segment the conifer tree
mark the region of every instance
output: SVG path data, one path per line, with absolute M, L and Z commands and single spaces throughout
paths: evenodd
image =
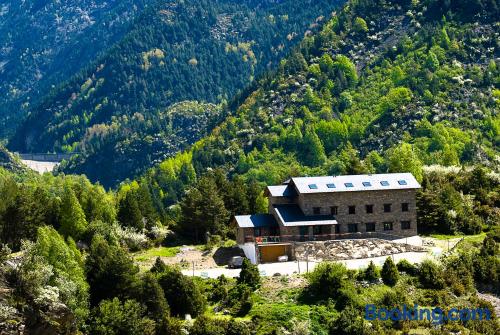
M 77 240 L 81 238 L 87 227 L 87 223 L 86 221 L 84 212 L 74 192 L 70 187 L 66 187 L 63 194 L 61 207 L 60 226 L 60 233 L 66 237 L 70 236 Z
M 383 268 L 382 266 L 381 276 L 384 283 L 385 284 L 389 286 L 394 286 L 397 282 L 399 279 L 399 273 L 396 266 L 393 261 L 391 257 L 387 257 L 386 261 L 384 263 Z

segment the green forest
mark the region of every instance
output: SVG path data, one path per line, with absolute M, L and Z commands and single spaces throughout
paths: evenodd
M 66 172 L 87 173 L 103 160 L 113 158 L 109 164 L 114 168 L 124 170 L 122 174 L 132 177 L 152 166 L 154 159 L 136 160 L 133 167 L 122 166 L 122 159 L 126 159 L 129 153 L 122 149 L 132 131 L 142 137 L 151 136 L 166 144 L 149 149 L 149 154 L 159 156 L 161 160 L 177 152 L 176 140 L 150 126 L 158 116 L 175 103 L 187 100 L 194 100 L 213 103 L 223 103 L 252 82 L 254 78 L 268 69 L 275 68 L 281 58 L 308 33 L 316 31 L 320 24 L 338 5 L 337 1 L 313 1 L 309 0 L 276 2 L 260 1 L 200 1 L 188 0 L 180 2 L 159 1 L 153 6 L 148 6 L 135 21 L 127 34 L 101 57 L 71 78 L 57 86 L 30 108 L 27 116 L 10 139 L 8 146 L 10 150 L 20 152 L 77 152 L 81 154 Z M 89 175 L 92 180 L 113 186 L 117 183 L 104 176 Z M 92 143 L 99 142 L 89 147 L 89 138 Z
M 287 54 L 268 72 L 263 64 L 251 86 L 241 82 L 239 94 L 213 82 L 208 85 L 227 93 L 225 97 L 182 97 L 194 100 L 176 103 L 166 95 L 167 82 L 148 80 L 148 92 L 134 80 L 125 86 L 137 94 L 124 94 L 106 114 L 85 114 L 83 106 L 95 107 L 99 74 L 87 81 L 88 73 L 64 87 L 81 88 L 88 99 L 76 96 L 74 110 L 54 114 L 40 113 L 48 123 L 37 123 L 34 113 L 23 130 L 45 131 L 34 142 L 43 150 L 53 150 L 58 136 L 74 130 L 58 148 L 78 141 L 77 146 L 63 150 L 85 150 L 55 173 L 40 175 L 22 167 L 18 159 L 0 146 L 0 291 L 0 330 L 14 334 L 22 327 L 34 334 L 194 334 L 198 335 L 421 334 L 499 334 L 500 324 L 492 302 L 484 297 L 500 295 L 500 131 L 499 6 L 496 0 L 469 0 L 446 2 L 434 0 L 350 0 L 337 12 L 317 22 L 316 31 L 300 35 L 300 43 L 275 55 Z M 136 257 L 159 247 L 175 254 L 188 245 L 207 254 L 234 246 L 235 232 L 231 216 L 267 212 L 268 204 L 263 192 L 266 185 L 279 184 L 291 176 L 360 174 L 410 171 L 423 186 L 417 193 L 419 235 L 459 240 L 454 249 L 435 260 L 415 264 L 388 258 L 381 264 L 370 263 L 368 267 L 353 271 L 340 263 L 322 262 L 306 274 L 265 276 L 246 259 L 237 277 L 206 278 L 188 275 L 190 263 L 168 264 L 169 256 L 155 258 L 147 266 Z M 490 321 L 368 321 L 363 318 L 365 305 L 369 303 L 389 308 L 413 304 L 451 308 L 487 308 L 493 313 Z M 146 67 L 160 66 L 161 49 L 155 49 L 140 63 Z M 165 99 L 160 112 L 147 114 L 146 99 Z M 217 16 L 206 1 L 196 7 L 187 0 L 174 10 L 198 8 Z M 104 166 L 101 159 L 120 151 L 123 158 Z M 22 129 L 10 144 L 15 147 L 29 137 Z M 91 131 L 81 122 L 84 116 L 96 121 Z M 186 95 L 202 88 L 185 84 Z M 261 8 L 290 8 L 268 2 Z M 85 171 L 87 176 L 64 173 Z M 123 165 L 115 174 L 114 164 Z M 311 6 L 311 17 L 319 17 Z M 132 45 L 141 39 L 130 37 Z M 111 71 L 107 65 L 98 71 Z

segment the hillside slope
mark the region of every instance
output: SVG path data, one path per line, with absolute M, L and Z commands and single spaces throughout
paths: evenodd
M 0 6 L 0 138 L 4 138 L 14 130 L 19 121 L 23 119 L 32 105 L 37 103 L 38 99 L 49 92 L 52 87 L 69 78 L 124 35 L 128 28 L 129 24 L 144 7 L 148 0 L 132 0 L 99 2 L 94 0 L 69 1 L 23 1 L 1 0 Z
M 95 125 L 108 124 L 116 117 L 131 116 L 135 113 L 150 114 L 179 101 L 190 100 L 217 102 L 230 97 L 249 83 L 253 77 L 274 64 L 301 38 L 306 30 L 314 28 L 324 15 L 329 15 L 337 5 L 337 1 L 287 0 L 278 2 L 255 0 L 237 2 L 229 0 L 209 1 L 159 1 L 157 5 L 145 11 L 128 34 L 104 56 L 87 69 L 45 97 L 41 103 L 30 108 L 30 115 L 20 127 L 9 143 L 9 148 L 18 151 L 80 151 L 79 145 L 87 130 Z
M 498 8 L 496 2 L 480 2 L 480 7 L 470 7 L 468 2 L 453 2 L 452 7 L 441 7 L 441 2 L 431 0 L 413 3 L 370 1 L 352 2 L 326 24 L 320 33 L 305 38 L 299 47 L 284 60 L 276 73 L 264 79 L 254 88 L 247 90 L 231 115 L 207 137 L 196 143 L 189 152 L 164 162 L 146 174 L 145 182 L 156 187 L 154 193 L 166 207 L 176 201 L 189 183 L 180 188 L 177 180 L 180 169 L 194 168 L 198 175 L 219 166 L 231 174 L 269 184 L 278 183 L 292 175 L 323 174 L 348 174 L 407 171 L 414 173 L 419 180 L 422 176 L 422 165 L 455 165 L 482 164 L 498 170 L 500 139 L 499 97 L 500 92 Z

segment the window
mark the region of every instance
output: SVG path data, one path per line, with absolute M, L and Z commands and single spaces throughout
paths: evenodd
M 391 222 L 384 222 L 384 231 L 394 230 L 393 229 L 393 223 Z
M 331 188 L 329 189 L 334 188 L 336 187 L 334 183 L 329 183 L 328 185 L 327 183 L 327 188 Z
M 309 189 L 318 189 L 317 185 L 315 184 L 310 184 L 308 185 Z
M 375 223 L 373 222 L 369 223 L 366 223 L 366 232 L 375 232 Z
M 371 204 L 369 205 L 364 206 L 366 207 L 366 213 L 370 214 L 373 213 L 373 205 Z
M 362 182 L 363 186 L 368 187 L 372 186 L 370 182 Z
M 338 224 L 336 225 L 335 226 L 335 234 L 339 234 L 340 232 L 340 225 Z
M 389 186 L 389 182 L 387 181 L 382 181 L 379 183 L 383 186 Z
M 299 229 L 299 233 L 301 236 L 305 236 L 308 235 L 309 231 L 309 230 L 308 226 L 300 226 Z
M 279 228 L 274 226 L 269 228 L 269 235 L 272 236 L 277 236 L 281 235 L 279 233 Z
M 383 205 L 384 207 L 384 212 L 391 212 L 391 204 L 385 204 Z
M 330 207 L 331 213 L 331 215 L 337 215 L 338 213 L 338 207 L 336 206 L 332 206 Z
M 259 237 L 262 236 L 262 228 L 258 227 L 255 227 L 254 230 L 254 235 L 255 237 Z
M 321 213 L 321 207 L 313 207 L 313 214 L 316 215 L 320 215 Z
M 354 233 L 358 232 L 358 229 L 357 224 L 348 224 L 348 232 L 350 233 Z
M 344 183 L 345 187 L 350 188 L 354 187 L 353 183 Z
M 408 212 L 409 210 L 409 203 L 403 203 L 402 202 L 401 207 L 402 212 Z
M 399 180 L 398 183 L 400 185 L 407 185 L 407 184 L 406 180 Z
M 322 233 L 322 226 L 313 226 L 313 234 L 316 235 L 321 235 Z
M 411 229 L 411 222 L 409 221 L 401 221 L 401 229 L 404 230 Z
M 355 214 L 355 208 L 357 207 L 353 206 L 348 206 L 348 213 L 351 214 Z

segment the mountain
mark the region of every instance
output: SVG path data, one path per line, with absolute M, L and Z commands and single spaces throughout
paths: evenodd
M 243 93 L 231 110 L 231 114 L 206 137 L 197 142 L 189 151 L 169 159 L 147 173 L 141 180 L 154 189 L 153 194 L 165 208 L 180 199 L 186 187 L 190 187 L 193 178 L 180 185 L 180 171 L 194 169 L 198 176 L 219 166 L 231 175 L 268 184 L 279 183 L 293 175 L 349 174 L 410 171 L 420 180 L 422 176 L 422 166 L 438 164 L 446 166 L 480 164 L 498 170 L 500 139 L 500 121 L 499 110 L 500 88 L 498 7 L 495 1 L 470 2 L 463 1 L 444 4 L 440 1 L 403 2 L 370 0 L 352 2 L 325 24 L 319 33 L 307 36 L 280 64 L 278 70 L 264 78 Z
M 219 102 L 232 96 L 251 82 L 255 76 L 276 65 L 281 57 L 307 33 L 314 30 L 340 2 L 323 0 L 319 1 L 305 0 L 264 1 L 260 0 L 234 1 L 230 0 L 208 1 L 161 1 L 146 9 L 127 34 L 103 56 L 85 70 L 79 73 L 44 97 L 39 104 L 31 106 L 29 115 L 16 132 L 8 145 L 11 150 L 20 152 L 81 151 L 81 142 L 88 130 L 95 126 L 107 125 L 124 116 L 131 117 L 136 113 L 144 115 L 155 113 L 178 101 L 191 100 Z
M 1 145 L 0 146 L 0 168 L 3 168 L 11 172 L 19 173 L 28 171 L 26 167 L 22 165 L 18 158 L 11 154 L 6 148 Z M 0 173 L 1 175 L 1 170 Z
M 119 122 L 114 122 L 109 125 L 97 125 L 88 130 L 81 144 L 85 154 L 76 155 L 70 160 L 62 163 L 58 170 L 68 174 L 84 174 L 91 180 L 97 180 L 107 187 L 116 185 L 127 178 L 141 174 L 149 167 L 161 162 L 171 155 L 189 148 L 189 146 L 208 133 L 220 118 L 222 111 L 221 106 L 209 103 L 201 103 L 194 101 L 185 101 L 174 104 L 165 110 L 153 115 L 144 115 L 137 113 L 129 118 L 125 117 Z
M 142 0 L 110 0 L 105 2 L 92 0 L 45 1 L 41 0 L 29 1 L 0 0 L 0 138 L 4 138 L 11 133 L 33 105 L 37 104 L 39 98 L 47 94 L 53 86 L 69 78 L 124 35 L 128 29 L 129 24 L 144 7 L 148 1 Z

